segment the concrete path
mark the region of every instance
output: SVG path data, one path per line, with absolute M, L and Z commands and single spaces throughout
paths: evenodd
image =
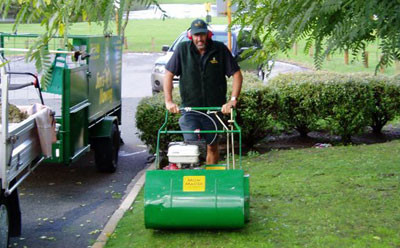
M 302 72 L 311 70 L 307 68 L 306 68 L 296 65 L 284 62 L 276 61 L 272 69 L 270 74 L 264 80 L 265 83 L 267 83 L 269 79 L 271 79 L 274 77 L 278 76 L 280 74 L 289 73 Z

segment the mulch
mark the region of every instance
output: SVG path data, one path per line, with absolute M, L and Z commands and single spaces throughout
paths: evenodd
M 321 131 L 321 132 L 309 132 L 306 137 L 302 137 L 296 130 L 290 133 L 285 133 L 278 135 L 269 135 L 251 149 L 260 153 L 264 153 L 274 149 L 297 149 L 315 147 L 327 147 L 331 146 L 344 145 L 340 136 L 332 135 L 328 132 Z M 372 144 L 388 142 L 393 140 L 400 139 L 400 127 L 390 125 L 386 125 L 380 134 L 373 133 L 371 129 L 366 129 L 363 134 L 352 136 L 351 145 Z M 249 149 L 244 148 L 244 152 Z

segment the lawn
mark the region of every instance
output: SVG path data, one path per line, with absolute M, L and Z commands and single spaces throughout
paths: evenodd
M 189 18 L 187 19 L 170 19 L 160 20 L 156 19 L 134 20 L 130 20 L 126 29 L 127 49 L 124 51 L 145 52 L 161 52 L 162 45 L 169 45 L 184 31 L 188 28 L 193 20 L 193 18 Z M 99 24 L 95 23 L 90 24 L 86 23 L 76 23 L 71 26 L 70 34 L 83 34 L 94 35 L 102 34 L 103 30 Z M 41 33 L 44 29 L 38 24 L 25 24 L 19 26 L 18 33 Z M 215 17 L 211 20 L 213 24 L 227 24 L 227 19 L 223 17 Z M 12 24 L 0 24 L 0 28 L 1 32 L 12 32 Z
M 400 141 L 394 141 L 383 144 L 333 147 L 321 149 L 313 148 L 294 150 L 275 150 L 259 156 L 255 155 L 244 158 L 243 162 L 246 170 L 250 175 L 251 201 L 251 221 L 242 230 L 226 231 L 222 230 L 184 231 L 157 231 L 144 229 L 143 216 L 143 194 L 141 193 L 136 201 L 120 222 L 115 232 L 111 235 L 106 247 L 259 247 L 400 247 L 400 200 L 399 187 Z
M 366 50 L 369 55 L 368 64 L 368 68 L 365 67 L 361 54 L 357 57 L 353 57 L 350 52 L 348 65 L 345 64 L 344 53 L 339 51 L 329 56 L 329 59 L 325 60 L 323 64 L 323 69 L 325 70 L 338 72 L 343 73 L 361 72 L 374 73 L 377 64 L 381 55 L 382 55 L 380 51 L 377 47 L 377 43 L 370 43 Z M 297 64 L 306 67 L 314 69 L 314 64 L 313 57 L 308 53 L 304 53 L 305 41 L 300 41 L 297 45 L 297 54 L 294 48 L 286 54 L 280 53 L 278 57 L 280 61 L 285 61 Z M 378 73 L 381 74 L 392 75 L 400 73 L 400 64 L 395 63 L 385 68 L 383 72 L 379 71 Z

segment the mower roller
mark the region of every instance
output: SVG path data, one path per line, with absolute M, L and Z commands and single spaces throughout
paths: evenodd
M 146 228 L 159 229 L 230 229 L 243 227 L 249 219 L 249 176 L 244 173 L 241 164 L 241 130 L 235 120 L 235 110 L 231 114 L 227 126 L 216 113 L 221 111 L 220 107 L 193 107 L 184 109 L 189 112 L 205 111 L 209 114 L 215 114 L 222 126 L 222 130 L 171 131 L 166 129 L 169 114 L 166 110 L 164 125 L 158 131 L 156 155 L 156 170 L 146 171 L 145 198 L 144 216 Z M 177 170 L 162 170 L 160 164 L 160 134 L 182 134 L 184 133 L 194 133 L 198 134 L 209 133 L 226 134 L 227 144 L 226 164 L 206 165 L 201 165 L 194 157 L 198 156 L 197 150 L 193 155 L 188 154 L 187 144 L 181 142 L 182 154 L 172 156 L 170 150 L 168 155 L 170 162 L 178 163 Z M 236 166 L 234 147 L 234 134 L 239 136 L 239 165 Z M 178 161 L 181 157 L 182 163 Z

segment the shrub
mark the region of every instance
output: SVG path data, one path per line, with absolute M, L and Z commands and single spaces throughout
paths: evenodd
M 369 86 L 373 93 L 373 102 L 371 118 L 371 126 L 374 133 L 379 134 L 381 133 L 383 127 L 388 121 L 393 120 L 400 110 L 400 91 L 399 78 L 395 77 L 393 78 L 389 78 L 385 76 L 368 76 L 367 79 L 369 82 Z
M 347 143 L 351 141 L 351 136 L 362 132 L 366 126 L 370 123 L 372 111 L 373 97 L 372 92 L 369 87 L 367 80 L 364 80 L 362 76 L 352 75 L 331 74 L 328 79 L 323 84 L 321 95 L 324 116 L 328 121 L 331 132 L 338 135 L 341 135 L 343 142 Z
M 363 131 L 364 127 L 371 125 L 375 132 L 380 132 L 382 128 L 389 120 L 393 119 L 399 108 L 400 97 L 400 89 L 397 84 L 387 77 L 361 74 L 338 74 L 322 72 L 306 72 L 308 73 L 285 74 L 270 80 L 270 86 L 275 88 L 278 92 L 279 104 L 279 110 L 277 113 L 277 118 L 285 123 L 288 128 L 293 128 L 299 131 L 303 137 L 308 132 L 319 128 L 320 123 L 325 123 L 325 125 L 333 134 L 341 135 L 344 142 L 349 142 L 352 135 L 357 134 Z
M 318 74 L 316 78 L 314 73 L 296 73 L 294 74 L 282 74 L 270 80 L 269 85 L 278 92 L 278 100 L 279 106 L 276 112 L 277 119 L 283 122 L 287 129 L 291 129 L 293 128 L 299 132 L 301 136 L 306 136 L 308 132 L 315 129 L 319 118 L 321 117 L 321 99 L 320 94 L 322 86 L 319 79 L 322 75 Z
M 164 122 L 166 110 L 164 102 L 164 93 L 160 93 L 152 97 L 146 97 L 141 100 L 138 105 L 135 117 L 136 119 L 136 126 L 139 131 L 138 134 L 140 139 L 149 147 L 150 151 L 154 153 L 156 151 L 157 137 L 158 131 Z M 178 134 L 162 134 L 160 138 L 160 150 L 166 150 L 169 142 L 172 141 L 182 140 L 182 135 Z M 181 115 L 169 114 L 169 118 L 167 126 L 167 130 L 179 130 L 178 120 Z M 180 97 L 175 90 L 173 96 L 174 101 L 178 104 L 180 103 Z
M 362 74 L 336 74 L 323 72 L 310 73 L 283 74 L 270 80 L 268 86 L 263 85 L 255 75 L 248 73 L 243 73 L 244 79 L 242 90 L 237 108 L 237 121 L 242 130 L 242 143 L 250 148 L 283 123 L 286 128 L 295 129 L 305 136 L 310 131 L 319 130 L 321 123 L 333 134 L 342 136 L 342 140 L 346 143 L 351 141 L 351 136 L 362 132 L 366 126 L 370 125 L 375 133 L 379 133 L 385 124 L 399 114 L 400 106 L 400 90 L 399 77 L 392 78 L 381 76 L 374 76 Z M 164 98 L 163 94 L 159 94 L 153 97 L 143 99 L 139 104 L 136 115 L 136 124 L 139 131 L 139 137 L 145 144 L 149 146 L 151 151 L 155 151 L 158 130 L 164 122 L 165 113 Z M 182 140 L 182 135 L 162 135 L 161 143 L 161 149 L 165 150 L 169 141 Z M 172 115 L 167 127 L 170 130 L 179 130 L 178 120 L 180 115 Z M 175 101 L 179 104 L 181 100 L 176 89 L 173 94 Z M 228 96 L 232 95 L 229 90 Z M 231 84 L 231 80 L 227 83 Z
M 252 87 L 245 87 L 242 92 L 237 107 L 237 121 L 241 128 L 242 132 L 242 141 L 249 149 L 265 137 L 268 133 L 273 131 L 276 122 L 273 117 L 273 113 L 276 113 L 277 103 L 277 95 L 272 89 L 259 84 L 258 86 Z
M 241 128 L 242 134 L 242 143 L 249 148 L 253 147 L 257 143 L 264 138 L 265 138 L 268 133 L 273 131 L 275 126 L 276 122 L 273 116 L 277 108 L 277 95 L 273 89 L 266 87 L 256 75 L 247 72 L 243 72 L 243 77 L 244 77 L 242 89 L 237 107 L 237 120 L 238 124 Z M 232 95 L 229 89 L 228 96 Z M 231 79 L 228 83 L 231 84 Z M 229 87 L 230 90 L 232 87 Z

